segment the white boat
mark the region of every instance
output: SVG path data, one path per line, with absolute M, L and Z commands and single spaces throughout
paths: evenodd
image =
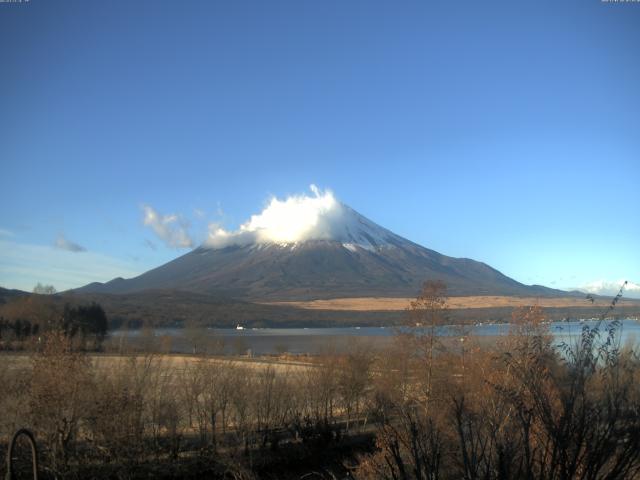
M 237 330 L 244 330 L 244 327 L 239 324 L 237 324 L 236 329 Z

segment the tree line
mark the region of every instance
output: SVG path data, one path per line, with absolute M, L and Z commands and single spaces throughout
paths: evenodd
M 0 316 L 0 345 L 6 349 L 22 348 L 26 342 L 38 339 L 43 333 L 58 331 L 78 345 L 86 346 L 90 339 L 94 348 L 100 346 L 108 331 L 108 321 L 104 309 L 98 304 L 94 302 L 87 305 L 72 305 L 66 302 L 61 310 L 54 304 L 46 304 L 34 303 L 29 298 L 20 300 L 10 305 L 11 309 L 7 308 L 8 316 Z M 47 315 L 41 315 L 44 311 Z

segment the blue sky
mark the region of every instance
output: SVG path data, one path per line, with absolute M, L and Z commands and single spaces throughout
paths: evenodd
M 210 222 L 234 228 L 262 209 L 272 194 L 279 197 L 306 192 L 310 183 L 332 190 L 339 199 L 388 229 L 444 254 L 482 260 L 521 282 L 568 288 L 595 282 L 640 281 L 640 3 L 606 3 L 599 0 L 507 2 L 207 1 L 32 1 L 0 5 L 0 286 L 30 290 L 39 280 L 63 289 L 145 271 L 190 250 L 174 235 L 185 234 L 193 246 L 204 240 Z M 146 206 L 168 221 L 164 232 L 144 223 Z

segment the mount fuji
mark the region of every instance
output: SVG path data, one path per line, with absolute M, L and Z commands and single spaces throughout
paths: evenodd
M 209 295 L 218 294 L 251 300 L 285 301 L 355 297 L 414 297 L 425 280 L 436 279 L 446 282 L 449 296 L 481 295 L 522 296 L 566 296 L 567 292 L 539 286 L 527 286 L 508 277 L 488 265 L 471 259 L 449 257 L 414 243 L 378 225 L 336 199 L 331 192 L 321 192 L 312 186 L 313 196 L 299 196 L 281 200 L 274 198 L 261 213 L 253 216 L 236 231 L 228 231 L 215 226 L 210 229 L 209 237 L 201 246 L 174 260 L 131 279 L 117 278 L 106 283 L 92 283 L 75 291 L 83 293 L 127 294 L 152 290 L 175 290 Z

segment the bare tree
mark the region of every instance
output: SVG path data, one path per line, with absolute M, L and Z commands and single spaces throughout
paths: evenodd
M 429 280 L 424 283 L 420 293 L 415 300 L 411 302 L 408 311 L 412 326 L 419 327 L 410 334 L 414 342 L 414 346 L 424 365 L 424 406 L 427 411 L 432 398 L 433 368 L 435 349 L 438 342 L 437 335 L 437 328 L 445 323 L 445 315 L 447 307 L 446 286 L 441 280 Z
M 38 282 L 36 286 L 33 289 L 33 293 L 37 294 L 46 295 L 52 295 L 56 293 L 58 293 L 57 292 L 56 288 L 52 285 L 44 285 L 39 282 Z
M 354 344 L 348 354 L 343 357 L 339 365 L 338 380 L 338 388 L 347 417 L 347 421 L 346 428 L 349 429 L 350 424 L 353 414 L 358 421 L 359 420 L 360 408 L 364 396 L 370 386 L 371 374 L 371 366 L 373 361 L 373 357 L 370 349 L 365 345 Z

